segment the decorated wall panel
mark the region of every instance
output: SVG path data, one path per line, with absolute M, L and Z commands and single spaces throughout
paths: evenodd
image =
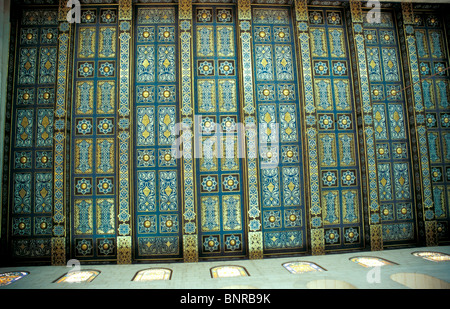
M 116 232 L 117 226 L 118 183 L 116 154 L 118 150 L 117 141 L 117 130 L 118 126 L 117 115 L 118 45 L 118 12 L 115 7 L 91 7 L 81 10 L 81 23 L 75 25 L 75 34 L 73 76 L 72 124 L 71 149 L 71 245 L 72 255 L 81 260 L 86 259 L 115 259 L 117 252 Z
M 226 256 L 244 256 L 246 252 L 246 239 L 244 219 L 244 190 L 242 169 L 243 165 L 242 132 L 240 114 L 239 85 L 238 74 L 239 74 L 238 51 L 236 47 L 236 14 L 233 6 L 193 6 L 193 40 L 194 44 L 193 53 L 194 78 L 195 126 L 196 163 L 197 169 L 196 181 L 197 185 L 197 203 L 199 219 L 199 257 Z
M 260 200 L 262 216 L 263 245 L 264 253 L 297 252 L 306 250 L 304 177 L 303 172 L 301 109 L 299 111 L 299 97 L 296 56 L 295 34 L 290 10 L 286 8 L 275 8 L 253 8 L 252 13 L 252 32 L 255 98 L 257 109 L 257 120 L 259 124 L 259 156 Z
M 437 234 L 439 239 L 448 241 L 450 237 L 449 230 L 450 169 L 448 165 L 450 161 L 450 108 L 450 82 L 448 70 L 448 48 L 445 33 L 443 16 L 433 13 L 426 13 L 416 12 L 414 16 L 413 24 L 417 47 L 418 64 L 423 96 L 423 104 L 425 108 L 425 117 L 424 121 L 426 125 L 429 149 L 430 170 L 435 216 L 437 223 Z
M 175 126 L 178 121 L 178 98 L 179 94 L 178 75 L 178 35 L 176 11 L 175 7 L 165 7 L 137 7 L 136 12 L 136 19 L 134 33 L 135 54 L 133 78 L 135 82 L 134 99 L 134 142 L 134 179 L 133 183 L 134 191 L 134 253 L 136 259 L 176 258 L 181 256 L 181 211 L 180 168 L 179 161 L 170 149 L 175 139 Z
M 175 138 L 175 127 L 178 117 L 178 105 L 177 42 L 176 11 L 174 7 L 143 7 L 137 9 L 137 19 L 135 27 L 135 71 L 133 77 L 136 83 L 135 91 L 134 118 L 134 162 L 136 178 L 134 182 L 135 196 L 134 212 L 135 216 L 135 257 L 139 259 L 146 258 L 177 257 L 181 256 L 180 191 L 179 164 L 177 160 L 170 150 Z
M 124 263 L 160 260 L 193 262 L 210 258 L 260 258 L 287 253 L 323 254 L 341 250 L 364 249 L 379 250 L 387 246 L 420 244 L 433 245 L 449 241 L 450 183 L 450 93 L 448 35 L 444 17 L 432 10 L 416 10 L 412 4 L 382 4 L 381 23 L 369 22 L 361 1 L 352 1 L 348 4 L 301 0 L 291 1 L 203 1 L 196 3 L 186 0 L 163 5 L 152 1 L 81 1 L 81 23 L 66 23 L 65 0 L 45 2 L 54 6 L 27 6 L 34 0 L 26 0 L 12 17 L 9 76 L 4 177 L 5 207 L 2 211 L 2 252 L 14 262 L 50 261 L 56 265 L 64 265 L 67 259 Z M 182 133 L 182 156 L 171 148 Z
M 309 7 L 309 30 L 311 37 L 311 49 L 314 89 L 314 97 L 316 105 L 318 126 L 318 156 L 319 160 L 320 198 L 324 230 L 325 250 L 348 248 L 363 247 L 364 236 L 362 226 L 362 218 L 361 187 L 359 154 L 357 136 L 357 121 L 352 93 L 353 89 L 351 81 L 351 66 L 345 26 L 345 16 L 342 10 Z
M 382 11 L 380 17 L 381 23 L 370 23 L 364 16 L 364 33 L 366 48 L 367 67 L 373 111 L 373 118 L 375 142 L 377 165 L 378 189 L 382 230 L 383 245 L 388 245 L 414 242 L 416 238 L 414 188 L 414 183 L 412 167 L 410 132 L 408 125 L 408 110 L 406 104 L 402 66 L 396 22 L 393 11 Z
M 16 55 L 12 108 L 12 116 L 10 172 L 10 219 L 9 223 L 11 240 L 11 254 L 14 259 L 48 260 L 51 253 L 52 219 L 53 203 L 53 127 L 54 121 L 53 106 L 55 102 L 55 89 L 57 60 L 57 11 L 46 9 L 29 9 L 23 11 L 18 22 L 16 49 Z

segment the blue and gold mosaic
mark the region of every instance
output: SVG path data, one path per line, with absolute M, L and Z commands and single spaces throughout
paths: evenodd
M 366 54 L 368 75 L 373 108 L 373 120 L 377 163 L 378 189 L 380 208 L 380 218 L 382 225 L 382 233 L 383 245 L 413 242 L 416 238 L 416 230 L 414 226 L 415 216 L 411 209 L 415 203 L 414 199 L 411 155 L 408 122 L 408 111 L 406 105 L 406 100 L 403 89 L 403 78 L 401 66 L 399 42 L 397 32 L 397 27 L 394 15 L 391 11 L 384 11 L 380 14 L 381 23 L 369 23 L 364 17 L 364 34 L 366 41 Z
M 22 10 L 17 32 L 17 55 L 15 65 L 17 72 L 14 79 L 14 85 L 12 111 L 13 123 L 11 134 L 10 196 L 11 210 L 10 216 L 11 254 L 15 259 L 48 259 L 51 254 L 51 240 L 53 225 L 52 221 L 53 205 L 53 137 L 55 93 L 55 87 L 57 71 L 57 41 L 58 31 L 57 10 L 35 9 Z
M 199 218 L 199 257 L 222 256 L 240 256 L 245 255 L 246 251 L 244 216 L 244 197 L 242 152 L 239 139 L 241 131 L 240 124 L 238 64 L 238 51 L 236 47 L 236 12 L 232 6 L 193 6 L 193 31 L 194 99 L 197 103 L 194 108 L 196 117 L 194 132 L 200 133 L 196 150 L 200 157 L 197 161 L 197 211 Z
M 438 239 L 445 240 L 450 239 L 449 223 L 450 173 L 448 165 L 450 161 L 450 124 L 450 82 L 448 70 L 444 70 L 448 67 L 448 47 L 446 47 L 446 40 L 443 19 L 439 14 L 418 12 L 414 14 L 413 24 L 417 50 L 417 68 L 421 79 L 424 113 L 423 119 L 418 119 L 426 128 L 428 143 L 431 183 L 435 217 L 437 222 L 436 230 Z
M 303 165 L 300 117 L 298 83 L 295 48 L 294 31 L 290 13 L 288 9 L 275 8 L 253 8 L 252 13 L 252 30 L 254 81 L 257 92 L 255 97 L 259 127 L 259 160 L 261 219 L 263 238 L 263 247 L 264 253 L 302 251 L 306 250 L 304 183 L 303 178 Z
M 340 10 L 316 8 L 309 8 L 309 30 L 311 37 L 311 50 L 313 69 L 313 78 L 318 125 L 318 157 L 319 161 L 320 199 L 322 210 L 322 222 L 324 229 L 325 250 L 331 250 L 335 248 L 354 248 L 363 246 L 360 166 L 358 158 L 357 129 L 357 119 L 352 95 L 351 68 L 345 23 L 345 17 L 344 12 Z
M 360 1 L 351 0 L 349 6 L 336 2 L 308 4 L 307 0 L 279 1 L 200 1 L 179 0 L 177 5 L 146 4 L 128 0 L 108 1 L 82 1 L 80 23 L 67 23 L 65 1 L 27 1 L 12 17 L 6 116 L 3 202 L 1 242 L 13 261 L 46 261 L 63 266 L 70 259 L 124 263 L 163 259 L 191 261 L 221 257 L 246 257 L 254 259 L 274 254 L 297 253 L 321 254 L 348 249 L 380 250 L 387 246 L 411 244 L 437 245 L 449 241 L 450 158 L 450 95 L 448 35 L 446 20 L 434 9 L 424 10 L 420 4 L 383 5 L 380 23 L 371 23 Z M 182 133 L 181 159 L 171 149 Z
M 117 9 L 104 7 L 90 7 L 81 11 L 81 23 L 76 25 L 74 50 L 74 78 L 72 114 L 72 122 L 71 171 L 71 180 L 74 185 L 71 189 L 72 237 L 72 243 L 75 257 L 79 259 L 115 259 L 117 252 L 116 234 L 117 224 L 117 192 L 118 184 L 116 156 L 117 148 L 117 95 L 118 73 L 118 42 Z
M 135 259 L 143 259 L 169 257 L 175 258 L 181 256 L 181 199 L 179 161 L 171 150 L 172 143 L 176 140 L 175 125 L 178 121 L 178 66 L 177 62 L 178 52 L 178 32 L 176 23 L 176 11 L 174 7 L 156 7 L 154 8 L 136 8 L 137 20 L 135 27 L 135 59 L 134 64 L 136 69 L 133 77 L 136 83 L 134 97 L 134 126 L 133 157 L 136 179 L 133 183 L 134 191 L 134 212 L 136 217 L 134 229 L 136 244 L 134 251 Z

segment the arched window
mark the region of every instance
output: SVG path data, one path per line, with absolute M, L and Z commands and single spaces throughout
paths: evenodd
M 10 272 L 0 273 L 0 286 L 5 286 L 17 281 L 29 274 L 28 272 L 18 271 L 12 271 L 14 272 Z
M 353 262 L 357 263 L 362 266 L 367 267 L 378 267 L 388 265 L 398 265 L 395 263 L 381 258 L 375 257 L 355 257 L 350 259 Z
M 414 252 L 411 254 L 418 257 L 422 257 L 424 259 L 431 261 L 437 262 L 450 261 L 450 255 L 444 253 L 429 251 L 417 251 L 419 252 Z
M 61 277 L 54 282 L 59 283 L 73 283 L 90 282 L 94 280 L 100 273 L 100 271 L 92 270 L 84 270 L 82 271 L 71 271 Z
M 172 271 L 171 269 L 163 268 L 152 268 L 143 270 L 137 272 L 132 281 L 146 281 L 165 280 L 169 280 L 171 279 Z
M 296 274 L 310 272 L 322 271 L 326 271 L 325 269 L 321 267 L 314 263 L 310 262 L 300 261 L 296 261 L 298 262 L 289 262 L 282 264 L 283 267 L 287 269 L 290 273 Z
M 249 276 L 248 272 L 247 271 L 244 267 L 238 266 L 229 265 L 225 266 L 220 266 L 214 267 L 210 269 L 212 278 L 232 277 L 245 276 Z

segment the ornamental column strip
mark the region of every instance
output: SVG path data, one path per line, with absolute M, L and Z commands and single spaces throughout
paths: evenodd
M 195 193 L 194 180 L 195 170 L 193 140 L 194 108 L 192 84 L 193 77 L 192 64 L 192 1 L 188 0 L 179 0 L 179 7 L 180 47 L 181 85 L 181 103 L 181 122 L 183 127 L 181 129 L 182 149 L 181 190 L 183 193 L 182 199 L 183 225 L 183 250 L 184 262 L 197 262 L 199 253 L 198 250 L 198 231 L 197 216 L 195 200 Z
M 257 129 L 256 108 L 254 100 L 254 94 L 252 56 L 251 5 L 251 0 L 238 0 L 238 27 L 239 31 L 238 39 L 241 49 L 241 53 L 240 57 L 242 70 L 241 77 L 243 89 L 240 93 L 243 99 L 243 107 L 241 111 L 245 127 L 245 132 L 246 162 L 248 206 L 247 218 L 247 233 L 248 251 L 249 259 L 263 259 L 263 239 L 261 219 L 261 211 L 259 201 L 259 188 L 257 148 Z
M 132 0 L 119 0 L 119 59 L 120 63 L 119 72 L 118 133 L 119 151 L 118 155 L 119 169 L 119 193 L 117 243 L 117 264 L 132 264 L 132 235 L 130 205 L 130 189 L 131 177 L 130 154 L 131 150 L 130 125 L 130 105 L 131 95 L 130 70 L 129 70 L 131 63 L 130 59 L 131 51 L 132 11 Z
M 60 0 L 58 14 L 59 31 L 58 38 L 58 47 L 56 97 L 54 125 L 54 147 L 53 156 L 54 167 L 53 171 L 54 175 L 53 193 L 54 195 L 53 220 L 53 225 L 51 247 L 51 265 L 63 266 L 66 265 L 66 234 L 67 228 L 66 215 L 67 211 L 66 207 L 67 193 L 66 195 L 67 163 L 66 133 L 67 127 L 67 110 L 70 108 L 68 98 L 70 92 L 68 88 L 69 80 L 69 65 L 71 62 L 70 53 L 73 28 L 67 21 L 66 17 L 70 9 L 66 5 L 69 0 Z
M 419 69 L 419 64 L 415 34 L 414 29 L 414 17 L 412 3 L 403 2 L 401 3 L 403 22 L 403 31 L 405 38 L 407 54 L 407 64 L 410 75 L 410 80 L 408 92 L 412 102 L 414 118 L 414 126 L 416 133 L 416 138 L 418 154 L 418 164 L 419 182 L 421 190 L 417 190 L 417 197 L 423 207 L 418 206 L 419 216 L 423 221 L 425 232 L 426 246 L 438 246 L 437 231 L 437 223 L 435 219 L 435 212 L 431 185 L 431 181 L 428 143 L 427 132 L 425 124 L 426 117 L 422 90 L 422 86 Z M 423 225 L 420 222 L 418 228 Z
M 322 210 L 320 201 L 319 166 L 318 161 L 317 136 L 318 132 L 317 125 L 316 106 L 315 106 L 313 85 L 310 42 L 307 2 L 306 0 L 295 0 L 295 6 L 296 20 L 298 44 L 300 49 L 299 65 L 301 68 L 303 97 L 302 106 L 305 112 L 306 142 L 307 153 L 306 158 L 306 171 L 309 171 L 309 210 L 309 222 L 311 242 L 311 253 L 314 255 L 321 255 L 325 254 L 325 244 L 323 223 L 322 216 Z
M 368 188 L 367 196 L 368 202 L 368 209 L 370 236 L 370 247 L 372 251 L 383 250 L 382 230 L 378 190 L 377 168 L 376 157 L 374 128 L 373 125 L 373 116 L 372 105 L 369 86 L 369 81 L 363 31 L 363 16 L 361 6 L 361 2 L 357 0 L 350 0 L 350 5 L 352 24 L 352 36 L 354 41 L 354 45 L 356 49 L 356 58 L 358 70 L 360 98 L 363 131 L 363 135 L 364 139 Z

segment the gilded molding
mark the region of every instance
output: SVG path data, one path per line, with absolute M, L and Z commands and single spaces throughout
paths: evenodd
M 438 244 L 437 221 L 425 221 L 426 242 L 426 246 L 437 246 Z
M 132 20 L 132 0 L 119 0 L 119 20 Z
M 370 234 L 371 250 L 374 251 L 379 251 L 383 250 L 382 229 L 382 225 L 380 224 L 374 224 L 370 225 Z
M 315 229 L 311 229 L 311 251 L 312 255 L 324 255 L 325 253 L 324 231 L 324 229 L 322 228 L 317 228 Z
M 248 242 L 249 254 L 249 259 L 262 259 L 263 257 L 263 235 L 261 231 L 257 232 L 250 232 L 249 231 L 248 236 L 249 244 Z
M 67 14 L 71 8 L 66 6 L 69 0 L 61 0 L 59 1 L 58 16 L 58 21 L 66 21 L 66 18 Z
M 198 262 L 198 236 L 196 235 L 183 235 L 183 252 L 184 262 Z
M 65 238 L 61 237 L 52 237 L 51 242 L 51 265 L 56 266 L 66 266 L 66 261 L 65 242 Z
M 311 230 L 311 250 L 313 255 L 320 255 L 325 253 L 325 243 L 320 196 L 318 152 L 317 133 L 318 133 L 317 124 L 317 119 L 313 88 L 312 67 L 309 30 L 307 12 L 307 0 L 296 0 L 295 2 L 298 36 L 298 43 L 300 50 L 299 65 L 302 69 L 304 98 L 302 103 L 305 110 L 307 146 L 307 156 L 305 156 L 309 173 L 310 208 L 309 219 Z
M 419 69 L 419 62 L 415 34 L 413 26 L 414 22 L 412 3 L 402 3 L 403 29 L 405 35 L 406 47 L 408 58 L 408 66 L 411 78 L 412 94 L 412 103 L 414 107 L 414 126 L 417 138 L 417 147 L 420 160 L 418 160 L 419 166 L 422 193 L 423 219 L 425 222 L 426 242 L 427 246 L 433 246 L 437 244 L 436 221 L 433 226 L 430 222 L 435 222 L 435 214 L 431 182 L 430 154 L 428 147 L 427 127 L 423 123 L 419 123 L 418 119 L 426 119 L 421 80 Z
M 412 2 L 403 2 L 401 3 L 403 19 L 404 24 L 413 24 L 414 22 L 413 9 Z
M 187 20 L 191 20 L 192 18 L 192 1 L 190 0 L 180 0 L 179 3 L 179 19 L 181 20 L 185 19 Z
M 351 12 L 352 20 L 354 23 L 362 23 L 363 21 L 362 10 L 361 5 L 361 1 L 357 0 L 350 0 L 350 8 Z
M 252 51 L 252 47 L 251 43 L 252 39 L 251 24 L 251 10 L 250 1 L 246 0 L 238 0 L 238 12 L 239 32 L 241 51 L 243 90 L 243 102 L 244 122 L 246 125 L 245 139 L 247 155 L 246 159 L 247 167 L 247 175 L 249 203 L 247 217 L 249 230 L 248 237 L 249 259 L 258 259 L 263 257 L 263 248 L 261 224 L 261 213 L 259 201 L 259 182 L 257 169 L 258 164 L 256 148 L 257 138 L 257 128 L 252 126 L 256 121 L 256 109 L 253 95 L 254 91 L 253 80 Z
M 118 245 L 117 258 L 118 264 L 131 264 L 131 237 L 132 233 L 130 209 L 130 187 L 131 179 L 129 171 L 131 169 L 130 164 L 131 141 L 130 136 L 130 129 L 129 125 L 119 125 L 117 135 L 118 135 L 119 149 L 118 157 L 119 167 L 118 171 L 119 175 L 119 193 L 118 222 L 118 228 L 117 247 Z M 130 97 L 131 81 L 130 77 L 131 55 L 130 51 L 132 39 L 131 38 L 132 24 L 131 19 L 132 5 L 131 0 L 119 0 L 119 59 L 120 63 L 119 74 L 119 106 L 118 113 L 119 119 L 118 123 L 130 124 Z
M 53 217 L 53 232 L 52 245 L 52 265 L 65 265 L 65 249 L 66 225 L 65 215 L 66 213 L 66 194 L 65 190 L 66 186 L 66 141 L 68 97 L 69 67 L 70 60 L 69 55 L 72 28 L 67 22 L 66 17 L 68 10 L 65 5 L 67 4 L 67 0 L 60 0 L 59 12 L 58 58 L 57 73 L 56 96 L 54 127 L 54 147 L 53 151 L 54 173 L 54 185 L 53 196 L 54 200 Z
M 194 115 L 192 85 L 193 73 L 191 68 L 192 64 L 192 1 L 182 0 L 179 3 L 179 12 L 181 67 L 181 121 L 184 127 L 182 128 L 182 175 L 183 209 L 183 253 L 185 262 L 198 262 L 198 230 L 196 218 L 197 214 L 195 199 L 195 182 L 194 178 L 195 173 L 193 139 L 193 131 Z
M 117 264 L 132 264 L 132 240 L 131 236 L 118 236 L 117 239 Z
M 381 233 L 380 214 L 380 209 L 378 191 L 378 183 L 374 128 L 372 119 L 373 117 L 372 103 L 370 93 L 368 72 L 367 68 L 367 64 L 363 30 L 363 20 L 361 6 L 361 1 L 350 1 L 352 20 L 352 29 L 354 41 L 356 49 L 356 55 L 358 66 L 358 72 L 360 83 L 360 88 L 362 107 L 361 111 L 363 120 L 364 142 L 365 148 L 364 150 L 366 159 L 368 188 L 367 196 L 369 203 L 369 220 L 371 240 L 371 249 L 375 251 L 383 248 Z
M 251 20 L 251 0 L 238 0 L 238 19 L 241 20 Z
M 307 1 L 301 0 L 299 1 L 295 1 L 295 5 L 296 21 L 306 21 L 307 23 L 308 18 Z

